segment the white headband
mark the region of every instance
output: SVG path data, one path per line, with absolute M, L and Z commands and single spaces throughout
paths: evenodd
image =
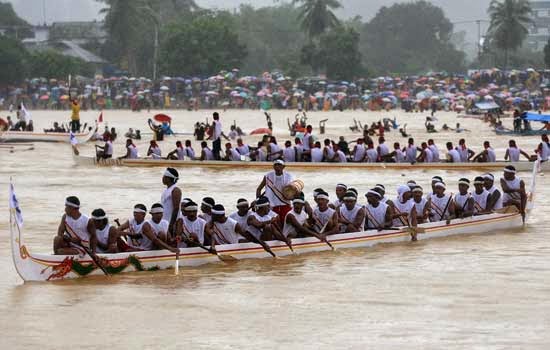
M 151 214 L 164 213 L 164 209 L 161 207 L 154 207 L 156 208 L 152 208 L 150 211 Z
M 201 204 L 211 208 L 214 206 L 204 201 L 203 200 Z
M 276 160 L 275 160 L 273 164 L 276 165 L 276 164 L 285 165 L 285 162 L 283 160 L 279 159 L 278 159 Z
M 247 206 L 247 207 L 249 206 L 249 202 L 247 201 L 243 201 L 238 203 L 237 202 L 237 207 L 243 206 Z
M 373 190 L 369 190 L 367 193 L 367 195 L 373 195 L 379 198 L 380 200 L 382 197 L 383 196 L 379 193 Z
M 178 177 L 174 175 L 173 175 L 167 168 L 163 174 L 163 176 L 169 177 L 174 179 L 178 179 Z
M 516 172 L 516 171 L 512 169 L 505 168 L 502 170 L 506 173 L 508 173 L 515 174 Z
M 484 181 L 474 181 L 474 185 L 484 185 Z
M 210 212 L 214 215 L 225 215 L 225 211 L 223 210 L 213 210 Z
M 489 179 L 493 181 L 494 181 L 494 176 L 491 174 L 487 174 L 483 175 L 484 179 Z
M 305 201 L 301 199 L 297 198 L 297 199 L 292 200 L 292 204 L 293 203 L 305 204 Z
M 423 192 L 423 189 L 419 187 L 415 187 L 417 188 L 412 189 L 412 192 Z
M 436 182 L 434 185 L 434 187 L 439 187 L 445 189 L 446 189 L 446 187 L 444 183 L 442 182 Z
M 145 210 L 138 208 L 134 208 L 133 212 L 136 213 L 146 213 L 146 210 Z
M 342 188 L 347 189 L 347 186 L 344 184 L 338 184 L 337 183 L 336 188 Z
M 185 212 L 186 211 L 198 211 L 198 207 L 196 206 L 188 206 L 183 208 Z
M 344 199 L 342 200 L 357 200 L 357 198 L 352 196 L 347 196 L 342 198 Z
M 65 201 L 65 205 L 70 207 L 77 208 L 77 210 L 80 206 L 71 202 L 67 201 Z
M 329 196 L 322 194 L 318 194 L 316 197 L 316 199 L 324 199 L 329 200 Z
M 383 186 L 377 185 L 373 188 L 379 189 L 385 192 L 385 188 Z
M 268 206 L 271 204 L 268 202 L 265 203 L 261 204 L 255 204 L 255 207 L 258 208 Z
M 470 186 L 470 183 L 465 181 L 459 181 L 458 184 L 461 185 L 461 184 L 464 185 Z
M 92 219 L 95 220 L 100 220 L 107 219 L 107 216 L 106 215 L 102 216 L 93 216 L 92 214 Z

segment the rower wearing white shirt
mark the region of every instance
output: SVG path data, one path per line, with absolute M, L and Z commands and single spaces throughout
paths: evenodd
M 426 142 L 422 142 L 421 147 L 422 151 L 417 160 L 420 162 L 428 163 L 432 163 L 433 161 L 433 154 L 431 150 L 428 146 Z
M 161 203 L 163 207 L 163 220 L 166 220 L 169 224 L 169 228 L 170 232 L 174 232 L 174 227 L 175 223 L 180 211 L 180 206 L 182 195 L 181 189 L 177 186 L 177 182 L 179 178 L 179 174 L 176 169 L 172 168 L 166 168 L 162 178 L 162 182 L 166 187 L 161 196 Z
M 95 209 L 91 214 L 91 218 L 93 222 L 96 229 L 97 245 L 97 253 L 117 253 L 118 251 L 117 243 L 118 233 L 117 229 L 109 224 L 108 218 L 104 210 L 100 208 L 101 209 Z
M 523 216 L 525 215 L 525 209 L 527 197 L 525 189 L 525 184 L 523 180 L 516 176 L 516 171 L 515 167 L 510 165 L 505 167 L 503 171 L 503 176 L 500 180 L 501 185 L 503 193 L 503 206 L 505 207 L 513 205 L 516 206 Z
M 198 216 L 198 205 L 191 201 L 181 205 L 182 215 L 179 216 L 176 222 L 175 234 L 177 238 L 177 248 L 183 248 L 196 245 L 197 241 L 200 245 L 204 245 L 204 237 L 206 221 Z
M 429 139 L 428 142 L 428 146 L 431 151 L 432 151 L 433 161 L 434 162 L 440 162 L 440 156 L 438 147 L 435 144 L 433 139 Z
M 366 155 L 365 156 L 364 161 L 368 163 L 376 163 L 378 159 L 378 153 L 374 147 L 374 146 L 373 142 L 369 142 L 367 145 Z
M 229 219 L 230 218 L 236 221 L 244 232 L 248 232 L 248 219 L 251 215 L 250 206 L 249 202 L 245 198 L 241 198 L 237 200 L 237 206 L 236 204 L 237 211 L 229 215 Z
M 417 154 L 417 150 L 418 150 L 415 144 L 414 145 L 414 140 L 413 138 L 409 138 L 407 147 L 404 149 L 406 162 L 411 163 L 411 164 L 416 162 Z
M 305 210 L 305 202 L 303 193 L 300 193 L 300 195 L 292 201 L 293 209 L 287 213 L 284 221 L 284 225 L 283 229 L 282 234 L 285 238 L 290 239 L 299 237 L 312 236 L 316 236 L 315 232 L 310 229 L 307 225 L 308 215 Z
M 151 140 L 150 143 L 150 145 L 147 152 L 147 156 L 151 156 L 154 159 L 161 159 L 162 157 L 161 150 L 155 140 Z
M 393 152 L 392 152 L 385 156 L 383 160 L 388 162 L 403 163 L 406 161 L 405 154 L 401 149 L 399 142 L 395 142 L 393 146 L 394 148 Z
M 86 253 L 80 246 L 90 247 L 91 252 L 95 254 L 97 243 L 96 229 L 93 221 L 86 216 L 80 213 L 80 202 L 78 198 L 74 196 L 66 197 L 65 204 L 65 213 L 62 217 L 53 243 L 54 249 L 54 254 L 59 255 L 78 255 Z
M 236 148 L 240 155 L 245 156 L 249 156 L 250 152 L 250 147 L 246 144 L 244 144 L 242 138 L 238 138 L 237 141 L 237 146 Z
M 316 141 L 314 147 L 310 149 L 311 162 L 322 162 L 323 160 L 323 149 L 322 151 L 320 142 Z
M 515 140 L 509 140 L 509 146 L 506 151 L 505 156 L 505 161 L 516 162 L 518 162 L 520 158 L 520 155 L 522 155 L 528 160 L 530 160 L 530 156 L 525 152 L 517 147 Z
M 212 247 L 214 250 L 216 245 L 237 244 L 243 235 L 245 234 L 238 223 L 225 215 L 225 208 L 221 204 L 216 204 L 212 209 L 212 221 L 206 225 L 205 231 L 209 239 L 212 243 Z
M 357 204 L 357 194 L 351 191 L 349 191 L 344 194 L 343 201 L 343 205 L 339 206 L 336 210 L 338 219 L 339 227 L 339 232 L 342 233 L 361 232 L 364 230 L 365 222 L 365 209 L 361 206 Z
M 277 143 L 276 139 L 273 135 L 272 137 L 271 135 L 269 143 L 267 145 L 267 150 L 268 160 L 274 160 L 278 159 L 282 157 L 283 152 Z
M 179 249 L 171 246 L 166 243 L 169 235 L 169 225 L 168 221 L 162 219 L 164 210 L 160 203 L 154 203 L 150 210 L 151 218 L 144 223 L 142 229 L 143 238 L 142 239 L 140 249 L 145 250 L 150 250 L 165 249 L 177 254 L 179 254 Z
M 483 151 L 482 151 L 473 158 L 474 163 L 475 162 L 496 162 L 496 154 L 494 150 L 491 146 L 489 141 L 484 141 L 483 145 L 484 149 Z
M 364 157 L 365 159 L 366 150 L 363 139 L 359 138 L 352 152 L 351 151 L 353 162 L 363 162 Z
M 392 222 L 391 211 L 390 207 L 386 204 L 381 202 L 382 196 L 381 194 L 373 189 L 370 189 L 365 195 L 367 199 L 368 203 L 365 205 L 366 223 L 365 225 L 367 230 L 371 230 L 375 229 L 380 231 L 381 230 L 391 227 Z
M 416 227 L 417 223 L 417 216 L 416 207 L 414 202 L 412 198 L 412 195 L 410 187 L 406 185 L 400 185 L 397 190 L 398 195 L 397 196 L 393 203 L 393 212 L 392 216 L 393 222 L 392 221 L 393 226 L 397 227 L 408 226 Z
M 447 162 L 456 163 L 460 163 L 461 161 L 462 163 L 460 154 L 455 148 L 454 150 L 452 142 L 447 142 L 446 146 L 448 151 L 447 158 Z
M 415 208 L 417 215 L 417 223 L 421 223 L 428 222 L 429 220 L 430 207 L 430 203 L 423 195 L 423 189 L 419 186 L 415 186 L 412 190 L 414 205 L 415 203 Z
M 138 150 L 136 146 L 134 144 L 132 139 L 128 138 L 126 141 L 126 146 L 127 152 L 125 156 L 119 157 L 119 159 L 135 159 L 139 158 Z
M 167 154 L 166 159 L 175 160 L 184 160 L 185 156 L 185 151 L 183 147 L 183 145 L 181 141 L 177 141 L 176 144 L 176 149 L 175 149 Z
M 494 176 L 491 174 L 486 174 L 483 176 L 484 180 L 484 186 L 486 190 L 487 190 L 489 194 L 487 203 L 486 208 L 489 211 L 501 209 L 503 208 L 502 201 L 503 199 L 501 190 L 497 188 L 494 183 Z
M 285 143 L 285 147 L 283 150 L 283 157 L 285 162 L 296 162 L 296 150 L 292 145 L 291 141 L 288 141 L 288 139 Z
M 324 191 L 319 191 L 316 196 L 315 199 L 317 206 L 314 210 L 310 221 L 310 225 L 315 232 L 325 236 L 339 233 L 338 218 L 336 211 L 328 206 L 330 198 L 328 194 Z
M 109 136 L 108 135 L 105 139 L 105 143 L 103 146 L 95 145 L 96 151 L 96 155 L 98 160 L 101 159 L 107 159 L 112 158 L 113 152 L 113 145 L 111 140 Z M 100 151 L 97 150 L 99 149 Z
M 186 140 L 185 142 L 185 146 L 184 150 L 185 156 L 186 157 L 191 160 L 194 160 L 196 155 L 194 150 L 192 147 L 192 145 L 191 140 Z
M 145 222 L 145 218 L 147 211 L 146 206 L 142 204 L 135 204 L 133 211 L 133 217 L 126 221 L 118 228 L 122 235 L 126 236 L 126 241 L 124 242 L 120 239 L 118 240 L 119 246 L 120 251 L 140 251 L 141 242 L 143 238 L 142 229 Z
M 326 139 L 324 140 L 323 157 L 323 161 L 327 162 L 331 162 L 333 159 L 335 155 L 335 153 L 332 146 L 331 141 L 330 139 Z
M 483 177 L 479 176 L 474 179 L 474 184 L 475 190 L 471 193 L 473 201 L 474 209 L 474 215 L 481 215 L 490 213 L 491 211 L 487 209 L 487 205 L 489 196 L 489 192 L 484 188 L 485 181 Z
M 239 161 L 241 160 L 241 156 L 238 151 L 233 148 L 232 147 L 231 143 L 226 143 L 225 146 L 225 155 L 223 159 L 223 160 L 230 161 Z
M 208 146 L 208 145 L 206 141 L 202 141 L 201 144 L 201 155 L 199 159 L 199 160 L 204 161 L 209 161 L 214 160 L 214 155 L 212 151 Z
M 383 160 L 390 152 L 389 148 L 388 147 L 385 143 L 385 138 L 382 136 L 380 136 L 378 140 L 379 144 L 377 148 L 378 158 L 378 159 Z
M 308 151 L 311 150 L 312 140 L 312 127 L 311 125 L 307 125 L 305 134 L 304 134 L 302 142 L 303 142 L 303 145 L 304 151 Z
M 434 187 L 434 193 L 430 195 L 431 208 L 430 213 L 430 222 L 436 222 L 445 220 L 449 221 L 451 217 L 455 212 L 455 208 L 452 196 L 452 194 L 445 194 L 446 185 L 442 182 L 437 182 L 433 185 Z
M 468 148 L 466 145 L 465 139 L 459 139 L 459 144 L 456 148 L 460 156 L 460 161 L 463 162 L 469 162 L 471 158 L 475 155 L 475 152 Z
M 549 140 L 548 135 L 544 134 L 545 135 L 541 135 L 541 142 L 537 148 L 536 152 L 539 156 L 541 161 L 544 162 L 548 161 L 548 159 L 550 155 L 550 144 Z
M 295 146 L 294 146 L 296 150 L 296 160 L 297 162 L 301 162 L 304 161 L 303 157 L 304 151 L 304 147 L 302 141 L 299 139 L 301 138 L 296 137 L 295 140 Z
M 336 209 L 343 204 L 343 199 L 347 191 L 347 187 L 345 184 L 339 183 L 338 182 L 335 189 L 336 199 L 332 201 L 329 203 L 329 207 Z
M 459 192 L 455 195 L 453 199 L 455 206 L 455 211 L 454 216 L 458 218 L 471 217 L 474 213 L 474 202 L 469 192 L 470 182 L 467 178 L 460 178 L 458 184 Z
M 269 201 L 266 197 L 259 197 L 255 203 L 255 207 L 256 211 L 251 213 L 247 220 L 248 227 L 248 231 L 258 240 L 266 241 L 267 240 L 279 239 L 282 235 L 278 226 L 279 221 L 278 215 L 273 211 L 271 209 Z
M 198 216 L 202 218 L 208 223 L 211 221 L 212 215 L 212 208 L 214 207 L 215 203 L 214 199 L 211 197 L 204 197 L 202 200 L 200 210 L 201 208 L 201 214 Z

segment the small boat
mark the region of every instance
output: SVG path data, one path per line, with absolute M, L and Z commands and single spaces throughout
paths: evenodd
M 144 271 L 152 271 L 171 268 L 176 265 L 184 267 L 198 266 L 210 263 L 219 263 L 226 260 L 263 259 L 272 257 L 260 245 L 253 243 L 242 243 L 216 246 L 217 256 L 198 247 L 188 248 L 181 248 L 179 260 L 175 261 L 175 254 L 165 250 L 109 254 L 97 254 L 103 262 L 102 266 L 106 272 L 113 275 L 125 272 Z M 105 273 L 96 266 L 90 256 L 40 254 L 31 252 L 25 243 L 23 233 L 17 223 L 15 214 L 19 207 L 10 210 L 10 237 L 13 259 L 16 270 L 24 281 L 50 281 L 80 278 L 93 275 L 101 275 Z M 444 221 L 419 225 L 418 241 L 442 237 L 475 234 L 494 234 L 504 230 L 521 229 L 525 223 L 520 213 L 513 207 L 494 213 L 485 215 L 453 220 L 448 224 Z M 406 227 L 379 231 L 374 230 L 361 232 L 331 235 L 326 238 L 335 249 L 371 247 L 381 243 L 405 243 L 411 241 L 411 230 Z M 315 238 L 314 237 L 292 239 L 293 252 L 282 241 L 272 241 L 266 242 L 278 257 L 331 250 L 330 245 Z M 533 207 L 534 201 L 536 167 L 534 167 L 527 207 L 529 212 Z
M 501 130 L 495 129 L 495 131 L 497 135 L 518 136 L 538 136 L 548 134 L 550 134 L 550 131 L 545 129 L 541 130 L 530 130 L 517 132 L 512 130 Z
M 508 165 L 513 165 L 517 171 L 528 171 L 532 168 L 534 163 L 526 161 L 512 162 L 497 161 L 499 162 L 485 163 L 472 162 L 464 163 L 449 163 L 445 162 L 433 163 L 354 163 L 350 162 L 346 163 L 314 162 L 287 162 L 285 166 L 290 170 L 316 171 L 335 170 L 389 170 L 402 171 L 421 170 L 476 171 L 496 171 L 501 170 Z M 214 169 L 233 169 L 231 168 L 266 170 L 272 169 L 273 165 L 272 162 L 240 161 L 210 161 L 188 160 L 172 160 L 147 158 L 129 159 L 120 159 L 114 158 L 97 160 L 96 157 L 78 155 L 73 153 L 73 157 L 75 164 L 85 166 L 110 166 L 133 167 L 164 167 L 185 168 L 194 167 Z M 541 164 L 541 170 L 550 170 L 550 162 L 545 162 Z
M 37 132 L 15 131 L 6 131 L 4 132 L 0 132 L 0 142 L 55 142 L 70 143 L 70 133 L 50 132 Z M 91 128 L 87 132 L 83 133 L 78 133 L 74 134 L 78 143 L 85 143 L 89 141 L 92 137 L 97 129 Z

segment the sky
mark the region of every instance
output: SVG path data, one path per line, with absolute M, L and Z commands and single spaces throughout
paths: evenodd
M 47 23 L 58 21 L 88 21 L 101 18 L 98 12 L 105 4 L 92 0 L 6 0 L 13 4 L 18 15 L 33 24 L 43 23 L 45 18 Z M 477 27 L 473 20 L 487 20 L 486 11 L 489 5 L 490 0 L 430 0 L 433 4 L 442 7 L 447 17 L 453 22 L 463 22 L 470 21 L 470 23 L 455 23 L 455 31 L 465 30 L 467 34 L 467 40 L 474 43 L 477 38 Z M 391 0 L 342 0 L 343 8 L 337 12 L 340 17 L 351 17 L 359 15 L 366 21 L 373 17 L 381 6 L 390 6 L 394 3 L 405 1 Z M 199 5 L 206 8 L 233 9 L 243 2 L 258 7 L 276 4 L 281 1 L 291 1 L 289 0 L 241 0 L 195 0 Z M 482 33 L 486 30 L 487 24 L 482 24 Z

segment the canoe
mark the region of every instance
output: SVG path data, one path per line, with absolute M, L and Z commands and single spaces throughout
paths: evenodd
M 10 237 L 13 259 L 17 272 L 24 281 L 50 281 L 81 278 L 94 275 L 103 275 L 102 271 L 94 265 L 89 256 L 70 256 L 32 253 L 25 243 L 23 233 L 17 224 L 15 218 L 15 209 L 10 210 Z M 418 240 L 473 234 L 493 234 L 506 230 L 521 229 L 525 223 L 515 207 L 487 215 L 452 220 L 448 225 L 444 221 L 418 225 L 425 232 L 417 235 Z M 173 268 L 175 264 L 175 254 L 165 250 L 110 254 L 97 254 L 104 262 L 104 269 L 111 274 L 117 274 L 125 272 L 150 271 Z M 394 230 L 370 231 L 332 235 L 326 238 L 336 249 L 371 247 L 383 243 L 405 243 L 411 241 L 410 233 L 405 226 Z M 296 254 L 302 254 L 332 250 L 327 244 L 313 237 L 293 239 L 294 253 L 281 241 L 271 241 L 267 242 L 275 254 L 280 257 Z M 254 243 L 216 245 L 217 252 L 223 257 L 235 260 L 272 258 L 261 246 Z M 178 266 L 185 267 L 198 266 L 211 263 L 221 263 L 220 258 L 199 248 L 181 248 Z M 534 203 L 535 180 L 536 169 L 533 169 L 528 205 L 529 212 L 533 207 Z
M 287 170 L 319 171 L 332 170 L 362 170 L 390 170 L 401 171 L 424 170 L 475 171 L 498 171 L 509 165 L 515 166 L 518 171 L 530 171 L 534 163 L 526 161 L 514 162 L 509 162 L 499 161 L 491 163 L 477 163 L 473 162 L 465 163 L 448 163 L 444 162 L 436 163 L 417 163 L 413 164 L 407 163 L 335 163 L 287 162 L 286 165 Z M 163 167 L 186 168 L 194 167 L 216 169 L 247 169 L 268 170 L 273 168 L 272 162 L 236 161 L 209 161 L 187 160 L 172 160 L 147 158 L 131 159 L 102 159 L 98 161 L 95 157 L 78 155 L 73 154 L 74 164 L 85 166 L 110 166 L 133 167 Z M 545 162 L 541 164 L 541 170 L 550 170 L 550 162 Z
M 533 130 L 517 132 L 513 131 L 505 130 L 499 130 L 495 129 L 495 131 L 497 135 L 518 136 L 539 136 L 541 135 L 550 134 L 550 130 Z
M 55 142 L 70 143 L 70 133 L 42 132 L 7 131 L 3 132 L 0 132 L 0 142 Z M 79 144 L 80 143 L 85 143 L 89 141 L 92 137 L 97 129 L 90 128 L 88 132 L 84 133 L 80 133 L 74 134 Z

